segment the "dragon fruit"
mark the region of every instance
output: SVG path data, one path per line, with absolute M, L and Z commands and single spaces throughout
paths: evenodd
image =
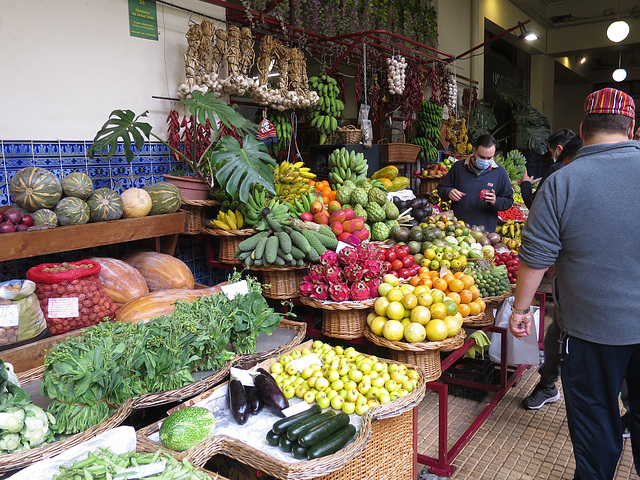
M 355 264 L 343 270 L 343 275 L 348 284 L 352 284 L 361 280 L 364 276 L 365 270 L 360 264 Z
M 329 299 L 329 288 L 327 284 L 321 283 L 313 284 L 313 290 L 311 294 L 312 298 L 323 301 Z
M 308 276 L 313 283 L 324 283 L 324 277 L 323 266 L 318 264 L 317 264 L 310 266 Z
M 382 271 L 385 269 L 384 265 L 382 261 L 375 259 L 377 260 L 366 260 L 363 265 L 364 272 L 364 276 L 368 281 L 375 278 L 379 278 L 386 272 Z
M 333 283 L 329 288 L 329 295 L 332 301 L 339 302 L 348 301 L 350 296 L 350 289 L 345 283 L 341 282 Z
M 375 298 L 379 296 L 378 288 L 382 281 L 380 278 L 373 278 L 367 283 L 369 290 L 369 298 Z
M 368 260 L 374 260 L 378 258 L 378 249 L 373 245 L 369 243 L 362 243 L 358 246 L 357 251 L 360 264 Z
M 337 266 L 338 266 L 338 254 L 334 251 L 330 250 L 326 250 L 320 257 L 320 263 L 324 265 Z
M 370 295 L 370 290 L 366 283 L 362 281 L 357 281 L 351 285 L 350 290 L 350 295 L 352 300 L 356 301 L 360 301 L 368 299 Z
M 337 266 L 333 266 L 327 265 L 323 267 L 323 273 L 324 281 L 330 284 L 343 281 L 343 271 Z
M 300 291 L 302 295 L 306 297 L 310 297 L 313 291 L 314 283 L 310 280 L 308 276 L 306 276 L 303 280 L 300 285 Z
M 338 259 L 339 265 L 343 266 L 350 266 L 358 262 L 358 256 L 357 249 L 352 247 L 344 247 L 338 254 Z

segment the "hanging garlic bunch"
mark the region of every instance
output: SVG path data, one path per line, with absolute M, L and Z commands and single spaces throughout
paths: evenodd
M 402 94 L 405 87 L 405 71 L 407 64 L 405 57 L 398 55 L 391 58 L 387 58 L 388 70 L 388 76 L 389 92 L 392 94 Z
M 448 77 L 448 82 L 447 86 L 448 90 L 448 94 L 447 105 L 450 116 L 457 117 L 456 111 L 457 105 L 457 84 L 456 79 L 454 74 Z

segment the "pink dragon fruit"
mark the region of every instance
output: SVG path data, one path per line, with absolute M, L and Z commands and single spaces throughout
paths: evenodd
M 350 292 L 349 288 L 346 284 L 342 282 L 332 284 L 329 288 L 329 295 L 332 301 L 339 302 L 348 301 L 350 296 Z
M 352 284 L 362 279 L 365 273 L 365 269 L 359 264 L 355 264 L 343 270 L 343 275 L 348 284 Z
M 343 271 L 339 266 L 335 266 L 325 265 L 323 268 L 323 278 L 326 283 L 331 284 L 338 282 L 343 282 Z
M 378 288 L 382 281 L 380 278 L 373 278 L 367 283 L 369 290 L 369 298 L 375 298 L 379 296 Z
M 380 278 L 385 272 L 382 271 L 385 269 L 383 262 L 379 260 L 370 260 L 365 261 L 363 265 L 364 273 L 364 279 L 369 280 L 376 278 Z
M 310 266 L 308 275 L 307 275 L 313 283 L 323 283 L 324 279 L 323 266 L 318 264 L 317 264 Z
M 314 284 L 307 275 L 303 280 L 300 285 L 300 291 L 302 295 L 306 297 L 310 297 L 312 294 L 314 286 Z
M 331 250 L 326 250 L 320 257 L 320 263 L 324 265 L 337 266 L 338 266 L 338 254 L 335 252 Z
M 358 256 L 360 263 L 363 263 L 364 261 L 377 259 L 378 255 L 378 249 L 373 245 L 369 243 L 362 243 L 357 248 L 358 252 Z
M 356 301 L 360 301 L 368 299 L 370 295 L 370 290 L 366 283 L 362 281 L 357 281 L 351 285 L 350 290 L 350 295 L 352 300 Z
M 358 258 L 357 249 L 352 247 L 344 247 L 338 254 L 338 259 L 339 265 L 343 266 L 350 266 L 358 262 Z
M 313 290 L 311 294 L 312 298 L 323 301 L 329 299 L 329 288 L 327 284 L 321 283 L 313 284 Z

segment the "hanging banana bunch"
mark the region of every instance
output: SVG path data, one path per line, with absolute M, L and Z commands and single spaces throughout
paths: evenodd
M 275 127 L 277 135 L 277 142 L 274 148 L 275 153 L 288 149 L 288 143 L 291 139 L 293 127 L 290 121 L 291 110 L 281 111 L 270 109 L 267 114 L 267 116 Z
M 338 120 L 344 108 L 344 103 L 338 99 L 340 92 L 336 80 L 326 75 L 309 77 L 309 83 L 311 90 L 316 91 L 319 97 L 319 101 L 314 107 L 311 114 L 311 126 L 315 126 L 320 134 L 319 143 L 321 145 L 325 143 L 329 134 L 335 131 L 338 127 Z

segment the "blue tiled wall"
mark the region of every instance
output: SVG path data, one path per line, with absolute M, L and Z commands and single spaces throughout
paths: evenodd
M 14 174 L 23 167 L 37 166 L 48 169 L 60 178 L 73 171 L 81 171 L 88 174 L 93 180 L 95 188 L 108 187 L 120 192 L 131 187 L 143 187 L 151 183 L 163 180 L 162 176 L 181 166 L 170 157 L 168 148 L 158 142 L 148 142 L 141 150 L 132 163 L 128 164 L 122 152 L 121 146 L 109 162 L 88 158 L 86 153 L 91 141 L 16 141 L 0 140 L 0 206 L 12 205 L 12 201 L 9 192 L 9 183 Z M 71 261 L 94 256 L 122 257 L 125 253 L 139 247 L 137 241 L 128 243 L 5 262 L 1 264 L 0 280 L 24 278 L 27 268 L 46 262 Z M 227 272 L 206 266 L 206 239 L 181 235 L 176 251 L 176 256 L 185 262 L 192 270 L 197 282 L 206 285 L 214 285 L 227 279 Z

